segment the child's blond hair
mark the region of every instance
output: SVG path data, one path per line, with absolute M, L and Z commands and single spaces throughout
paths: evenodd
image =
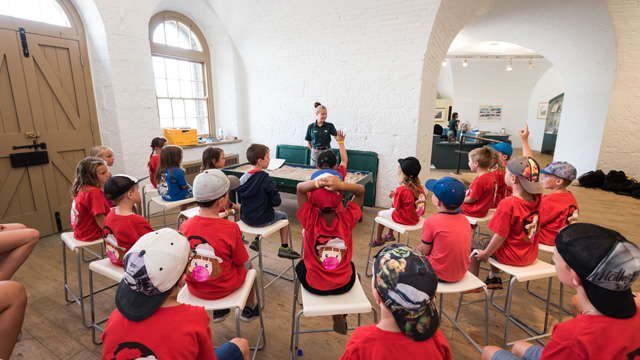
M 500 170 L 504 171 L 505 169 L 503 162 L 498 151 L 491 147 L 487 146 L 484 146 L 489 149 L 492 155 L 492 165 L 490 169 L 492 171 Z
M 114 151 L 110 148 L 106 146 L 94 146 L 90 151 L 90 155 L 91 157 L 95 157 L 102 158 L 103 154 L 109 151 L 113 152 Z
M 492 166 L 493 159 L 493 155 L 489 147 L 485 146 L 480 148 L 473 149 L 468 155 L 471 160 L 478 163 L 478 167 L 488 169 Z
M 100 184 L 97 175 L 97 168 L 102 165 L 106 166 L 106 162 L 102 158 L 96 157 L 87 157 L 79 162 L 76 168 L 76 175 L 70 191 L 72 198 L 76 197 L 81 189 L 88 185 L 99 188 Z

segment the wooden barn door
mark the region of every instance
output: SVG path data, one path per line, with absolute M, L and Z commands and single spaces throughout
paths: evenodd
M 85 69 L 79 40 L 25 33 L 30 56 L 23 56 L 23 42 L 18 31 L 0 30 L 2 44 L 3 62 L 0 72 L 0 111 L 3 128 L 0 134 L 0 203 L 0 222 L 20 222 L 39 230 L 42 236 L 57 232 L 59 228 L 70 229 L 70 201 L 69 190 L 74 178 L 76 165 L 99 140 L 95 124 L 95 109 L 88 69 Z M 9 160 L 9 153 L 26 152 L 34 150 L 13 150 L 13 146 L 31 145 L 34 139 L 25 137 L 27 132 L 38 134 L 37 142 L 46 144 L 49 160 L 48 164 L 12 169 Z

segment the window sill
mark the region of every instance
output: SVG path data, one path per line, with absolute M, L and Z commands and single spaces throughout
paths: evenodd
M 216 146 L 242 142 L 242 139 L 239 139 L 235 140 L 227 140 L 211 142 L 207 142 L 199 143 L 196 145 L 194 145 L 182 146 L 183 149 L 193 148 L 211 146 Z

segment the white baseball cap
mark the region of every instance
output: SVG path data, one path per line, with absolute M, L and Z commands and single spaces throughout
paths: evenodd
M 234 176 L 226 176 L 221 170 L 215 169 L 208 169 L 196 176 L 193 185 L 193 191 L 194 199 L 198 202 L 205 202 L 218 199 L 226 194 L 229 190 L 233 190 L 240 185 L 239 179 Z

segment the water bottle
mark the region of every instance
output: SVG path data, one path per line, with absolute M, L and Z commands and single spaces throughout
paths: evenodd
M 224 132 L 222 128 L 219 128 L 218 132 L 218 136 L 219 140 L 224 140 Z

